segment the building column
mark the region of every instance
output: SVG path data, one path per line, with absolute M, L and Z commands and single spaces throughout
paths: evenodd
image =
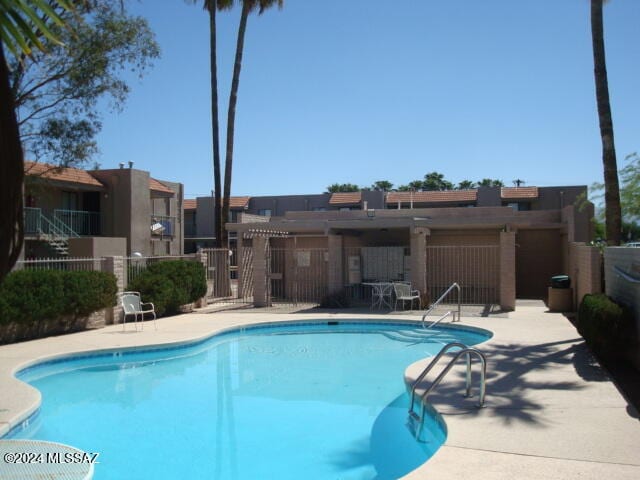
M 266 250 L 268 239 L 264 237 L 257 236 L 253 238 L 252 246 L 254 253 L 253 286 L 254 307 L 264 307 L 269 305 L 267 279 Z
M 109 257 L 105 257 L 104 262 L 104 269 L 103 271 L 111 273 L 115 276 L 117 287 L 117 294 L 121 293 L 126 289 L 125 260 L 123 256 L 111 256 Z M 122 308 L 119 304 L 114 307 L 105 309 L 105 325 L 120 323 L 123 320 L 122 315 Z
M 426 250 L 427 238 L 430 234 L 429 228 L 417 227 L 411 230 L 410 235 L 410 278 L 412 289 L 419 290 L 423 299 L 427 292 L 426 271 Z
M 328 291 L 329 294 L 340 292 L 344 288 L 343 259 L 343 236 L 334 234 L 328 234 Z
M 243 244 L 243 235 L 242 231 L 237 233 L 236 248 L 236 256 L 237 268 L 236 272 L 237 280 L 237 298 L 244 298 L 243 270 L 243 266 L 244 250 L 245 248 Z
M 516 236 L 515 232 L 500 232 L 500 262 L 499 293 L 499 300 L 501 309 L 508 311 L 515 309 L 516 295 L 516 245 L 515 240 Z

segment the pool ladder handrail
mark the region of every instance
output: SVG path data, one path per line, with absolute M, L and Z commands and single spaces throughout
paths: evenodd
M 447 311 L 446 313 L 439 318 L 434 322 L 433 322 L 425 329 L 429 329 L 432 328 L 438 324 L 443 320 L 450 315 L 453 317 L 453 321 L 455 321 L 455 313 L 451 311 Z
M 461 315 L 461 289 L 458 283 L 454 281 L 447 289 L 435 302 L 431 304 L 422 317 L 422 327 L 425 328 L 425 320 L 428 315 L 439 305 L 454 288 L 457 289 L 458 296 L 457 321 L 460 321 Z M 456 316 L 454 311 L 453 316 L 453 322 L 456 322 Z
M 480 390 L 478 407 L 483 409 L 486 392 L 486 356 L 477 349 L 471 348 L 460 342 L 453 342 L 444 346 L 440 351 L 418 377 L 412 385 L 410 406 L 408 412 L 410 417 L 418 422 L 418 426 L 415 436 L 419 437 L 424 421 L 424 417 L 427 397 L 442 380 L 461 356 L 465 355 L 466 359 L 466 384 L 465 397 L 471 397 L 471 355 L 478 356 L 481 365 L 480 376 Z M 417 388 L 419 384 L 431 370 L 445 353 L 453 348 L 460 348 L 460 349 L 436 378 L 420 397 L 421 405 L 420 416 L 414 412 L 415 394 Z

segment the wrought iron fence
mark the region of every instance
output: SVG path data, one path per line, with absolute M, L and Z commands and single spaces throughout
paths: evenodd
M 35 270 L 49 270 L 72 271 L 102 271 L 104 267 L 105 258 L 76 257 L 66 258 L 43 258 L 23 260 L 16 262 L 16 270 L 22 269 Z
M 267 297 L 271 303 L 281 303 L 295 305 L 306 304 L 313 306 L 320 304 L 328 292 L 328 250 L 324 248 L 297 249 L 289 248 L 268 248 L 266 257 L 267 267 L 267 283 L 268 293 Z
M 248 304 L 253 302 L 253 253 L 250 240 L 244 240 L 243 249 L 228 249 L 224 248 L 220 249 L 210 248 L 201 250 L 207 257 L 207 268 L 208 296 L 209 303 L 222 304 Z
M 148 257 L 138 256 L 132 256 L 124 258 L 126 276 L 125 283 L 127 286 L 144 271 L 151 264 L 164 261 L 177 260 L 185 260 L 196 261 L 197 259 L 195 254 L 189 255 L 161 256 L 152 256 Z
M 488 245 L 484 246 L 427 246 L 426 251 L 426 280 L 431 300 L 438 298 L 453 282 L 457 282 L 461 288 L 461 303 L 469 305 L 490 305 L 499 303 L 499 245 Z

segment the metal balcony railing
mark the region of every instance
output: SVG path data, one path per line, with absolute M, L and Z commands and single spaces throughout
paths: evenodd
M 40 233 L 42 229 L 41 222 L 41 217 L 42 213 L 40 208 L 26 207 L 24 209 L 24 231 L 25 235 L 36 235 Z
M 55 209 L 53 215 L 54 223 L 66 225 L 72 231 L 81 236 L 93 236 L 101 234 L 101 218 L 100 213 L 84 211 L 60 209 Z
M 152 236 L 175 236 L 175 231 L 176 217 L 171 216 L 155 215 L 151 215 L 151 230 Z

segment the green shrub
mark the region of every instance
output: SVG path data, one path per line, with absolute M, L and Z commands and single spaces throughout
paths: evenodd
M 143 301 L 153 303 L 158 315 L 178 313 L 180 306 L 193 302 L 204 296 L 207 290 L 206 277 L 204 267 L 200 262 L 177 260 L 163 261 L 151 264 L 129 284 L 128 290 L 140 292 Z
M 628 334 L 632 328 L 633 319 L 628 309 L 622 307 L 603 294 L 588 294 L 583 298 L 578 311 L 578 330 L 590 347 L 598 354 L 608 356 L 621 352 L 630 339 Z
M 97 310 L 115 305 L 117 288 L 115 276 L 105 272 L 81 271 L 73 272 L 46 270 L 21 270 L 9 274 L 0 286 L 0 324 L 14 323 L 37 326 L 42 322 L 59 319 L 68 315 L 74 318 L 86 316 Z

